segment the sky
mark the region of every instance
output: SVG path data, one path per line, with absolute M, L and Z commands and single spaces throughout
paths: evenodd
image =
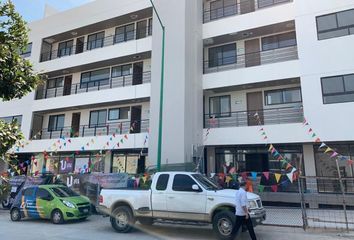
M 27 22 L 31 22 L 37 20 L 42 19 L 44 14 L 44 8 L 45 4 L 47 4 L 51 6 L 60 11 L 63 11 L 71 8 L 76 7 L 89 2 L 94 1 L 92 0 L 12 0 L 16 8 L 17 12 L 19 12 Z

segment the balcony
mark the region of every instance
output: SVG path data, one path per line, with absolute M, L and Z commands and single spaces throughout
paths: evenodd
M 142 39 L 148 37 L 152 35 L 152 25 L 145 28 L 137 30 L 137 29 L 132 31 L 128 31 L 123 34 L 118 34 L 107 36 L 103 38 L 99 38 L 91 41 L 82 42 L 75 45 L 65 45 L 65 47 L 61 48 L 51 51 L 42 51 L 40 55 L 40 62 L 44 62 L 56 59 L 78 54 L 89 51 L 106 47 L 130 41 Z M 51 44 L 43 42 L 48 45 L 47 48 L 51 48 Z
M 141 74 L 133 74 L 117 77 L 107 79 L 103 79 L 96 81 L 88 83 L 79 83 L 73 84 L 66 86 L 58 87 L 54 88 L 38 89 L 36 93 L 36 100 L 52 98 L 70 95 L 80 94 L 83 93 L 115 88 L 125 87 L 130 86 L 137 85 L 139 84 L 133 84 L 133 79 L 139 78 L 141 84 L 150 83 L 151 81 L 151 72 L 149 71 Z
M 119 135 L 120 134 L 129 134 L 144 133 L 148 132 L 149 126 L 149 120 L 143 120 L 139 121 L 130 122 L 132 121 L 116 122 L 108 123 L 104 126 L 100 126 L 80 125 L 79 128 L 74 129 L 73 127 L 65 127 L 58 129 L 52 130 L 50 129 L 32 130 L 31 137 L 33 139 L 48 139 L 71 138 L 85 137 L 102 136 L 106 136 L 115 134 Z
M 226 57 L 210 60 L 204 61 L 204 74 L 212 73 L 217 72 L 235 69 L 244 68 L 262 65 L 281 62 L 289 61 L 298 59 L 298 55 L 297 46 L 295 46 L 280 48 L 270 50 L 248 53 L 244 54 L 235 56 Z
M 239 127 L 265 125 L 287 124 L 292 123 L 302 123 L 304 115 L 302 106 L 298 106 L 296 107 L 292 107 L 276 108 L 266 109 L 255 111 L 245 111 L 233 112 L 210 114 L 205 114 L 204 119 L 204 124 L 205 128 L 216 128 Z M 255 116 L 256 112 L 259 115 L 259 123 Z
M 229 3 L 225 3 L 226 1 L 222 0 L 214 2 L 219 6 L 210 6 L 214 3 L 205 3 L 204 6 L 203 19 L 203 23 L 205 23 L 213 21 L 230 16 L 246 14 L 248 13 L 257 11 L 269 7 L 284 3 L 292 2 L 292 0 L 244 0 L 236 1 L 238 0 L 231 1 L 227 1 Z

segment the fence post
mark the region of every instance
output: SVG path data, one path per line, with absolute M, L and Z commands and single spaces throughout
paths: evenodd
M 338 159 L 336 159 L 336 165 L 338 173 L 338 174 L 340 185 L 341 190 L 343 199 L 343 208 L 345 220 L 346 227 L 346 231 L 349 232 L 348 218 L 347 213 L 346 200 L 345 191 L 343 183 L 343 181 L 340 170 L 339 166 Z
M 301 206 L 302 215 L 303 221 L 303 228 L 305 232 L 308 227 L 308 221 L 306 209 L 306 203 L 304 193 L 303 179 L 299 172 L 298 187 L 300 196 L 301 202 L 300 200 Z

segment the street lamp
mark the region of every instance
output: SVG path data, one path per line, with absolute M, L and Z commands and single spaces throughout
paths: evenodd
M 163 96 L 164 76 L 164 68 L 165 48 L 165 26 L 164 26 L 158 13 L 152 0 L 150 0 L 151 3 L 154 11 L 158 19 L 162 29 L 162 47 L 161 68 L 161 72 L 160 87 L 160 91 L 159 112 L 159 118 L 158 139 L 157 160 L 157 171 L 161 171 L 161 156 L 162 136 L 162 122 L 163 102 Z

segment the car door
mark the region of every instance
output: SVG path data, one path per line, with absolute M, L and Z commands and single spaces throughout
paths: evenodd
M 160 174 L 156 182 L 156 186 L 152 189 L 152 204 L 153 216 L 155 217 L 168 218 L 167 202 L 166 197 L 166 192 L 170 176 L 169 174 Z
M 24 213 L 25 217 L 38 218 L 39 218 L 39 215 L 36 208 L 36 201 L 35 194 L 38 187 L 27 187 L 23 192 L 22 200 L 21 204 L 21 208 Z
M 54 198 L 53 197 L 49 192 L 49 191 L 43 188 L 39 187 L 36 192 L 36 203 L 37 211 L 39 215 L 40 218 L 49 219 L 53 206 L 52 202 Z
M 169 212 L 169 218 L 174 219 L 180 219 L 198 221 L 202 221 L 206 219 L 206 191 L 201 188 L 199 184 L 190 176 L 186 174 L 181 174 L 177 173 L 173 175 L 173 181 L 171 185 L 168 190 L 167 197 L 167 208 Z M 197 185 L 199 188 L 199 190 L 193 190 L 192 185 Z

